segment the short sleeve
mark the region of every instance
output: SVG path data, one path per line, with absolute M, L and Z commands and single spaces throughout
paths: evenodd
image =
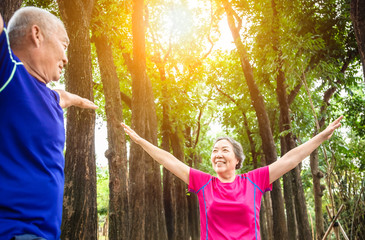
M 192 168 L 190 168 L 189 177 L 189 181 L 188 190 L 191 192 L 198 193 L 200 189 L 208 183 L 213 177 L 209 174 L 203 172 Z
M 261 191 L 264 192 L 271 191 L 272 189 L 272 184 L 270 184 L 269 167 L 270 166 L 264 166 L 266 167 L 262 167 L 249 172 L 246 174 L 248 178 L 252 180 L 255 185 L 260 188 Z
M 7 42 L 6 34 L 6 30 L 4 27 L 4 29 L 0 35 L 0 89 L 2 88 L 6 81 L 10 76 L 13 66 L 11 65 L 15 65 L 11 62 L 11 60 L 9 56 L 9 50 Z
M 58 92 L 54 90 L 51 90 L 51 94 L 52 94 L 57 104 L 58 103 L 59 105 L 60 101 L 60 96 Z
M 21 64 L 23 64 L 16 59 L 15 60 L 15 56 L 11 50 L 9 44 L 6 26 L 4 24 L 4 28 L 0 36 L 0 92 L 5 89 L 5 88 L 9 83 L 12 79 L 16 69 L 17 65 Z

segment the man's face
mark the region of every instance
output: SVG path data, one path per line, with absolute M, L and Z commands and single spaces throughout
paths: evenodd
M 67 57 L 66 52 L 69 42 L 67 34 L 65 30 L 62 26 L 58 26 L 48 37 L 44 38 L 44 43 L 42 47 L 43 58 L 41 67 L 42 67 L 43 76 L 42 77 L 45 82 L 48 83 L 52 81 L 58 81 L 64 67 L 68 61 Z

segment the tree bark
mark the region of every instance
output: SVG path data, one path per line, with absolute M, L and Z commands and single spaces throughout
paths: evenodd
M 137 145 L 131 142 L 130 161 L 130 199 L 134 199 L 130 203 L 130 221 L 132 222 L 130 230 L 130 239 L 152 239 L 160 240 L 167 239 L 166 225 L 165 220 L 162 199 L 162 195 L 160 169 L 159 165 L 146 153 Z M 147 77 L 146 68 L 145 37 L 144 0 L 133 0 L 132 26 L 133 44 L 133 69 L 131 73 L 132 77 L 132 126 L 140 136 L 151 142 L 153 144 L 157 145 L 157 122 L 153 95 L 151 83 Z
M 308 218 L 306 203 L 300 175 L 300 169 L 298 165 L 295 168 L 284 176 L 284 190 L 286 202 L 286 206 L 288 221 L 288 231 L 290 239 L 296 239 L 297 235 L 302 239 L 311 240 L 312 238 Z M 273 48 L 277 55 L 276 68 L 278 73 L 276 78 L 277 86 L 276 90 L 280 109 L 280 132 L 288 131 L 284 136 L 280 137 L 281 143 L 281 155 L 283 155 L 292 149 L 296 147 L 291 131 L 291 123 L 289 111 L 289 107 L 285 73 L 283 71 L 283 62 L 280 44 L 280 26 L 277 8 L 276 1 L 272 0 L 273 20 L 272 30 L 273 38 Z
M 310 158 L 310 162 L 312 177 L 313 185 L 314 199 L 315 215 L 316 235 L 316 239 L 318 240 L 322 239 L 325 233 L 324 226 L 324 222 L 322 208 L 322 200 L 323 192 L 324 188 L 321 187 L 321 179 L 322 179 L 324 175 L 323 174 L 319 169 L 319 167 L 318 150 L 316 149 L 311 153 Z M 315 131 L 315 135 L 316 133 L 318 131 Z
M 189 193 L 187 196 L 188 208 L 188 228 L 189 236 L 191 240 L 199 240 L 200 238 L 200 219 L 199 206 L 198 199 L 196 194 Z M 186 127 L 184 131 L 185 143 L 187 148 L 193 148 L 195 147 L 191 136 L 191 129 L 190 127 Z M 188 166 L 196 168 L 198 168 L 198 156 L 197 156 L 193 153 L 192 152 L 187 160 L 187 162 Z
M 112 49 L 108 42 L 107 36 L 103 33 L 95 34 L 95 29 L 93 26 L 93 40 L 95 43 L 98 59 L 105 98 L 105 108 L 107 120 L 108 144 L 108 149 L 105 154 L 108 160 L 109 168 L 109 239 L 128 239 L 128 226 L 129 222 L 128 211 L 127 174 L 127 153 L 126 148 L 125 135 L 121 134 L 122 130 L 120 124 L 123 120 L 122 103 L 121 104 L 119 81 L 113 59 Z
M 263 197 L 264 198 L 264 202 L 263 200 L 265 210 L 267 230 L 267 240 L 272 240 L 274 239 L 273 228 L 273 214 L 272 207 L 271 196 L 269 193 L 265 193 Z
M 164 168 L 163 169 L 163 197 L 165 213 L 166 225 L 168 237 L 169 240 L 174 240 L 178 239 L 177 236 L 177 227 L 176 198 L 177 196 L 175 192 L 176 189 L 175 184 L 176 177 L 168 170 Z M 167 148 L 162 148 L 167 151 L 170 151 L 170 145 L 167 150 Z
M 0 12 L 4 21 L 5 24 L 7 25 L 14 12 L 19 9 L 23 1 L 24 0 L 1 0 L 0 3 Z
M 273 0 L 271 2 L 273 15 L 272 26 L 272 39 L 273 49 L 278 56 L 276 63 L 277 73 L 276 80 L 277 84 L 276 91 L 279 104 L 280 113 L 279 120 L 279 129 L 281 133 L 290 129 L 289 104 L 288 105 L 285 81 L 285 75 L 282 70 L 282 66 L 283 62 L 281 58 L 281 52 L 279 49 L 279 22 L 277 14 L 276 5 L 275 1 Z M 291 172 L 289 172 L 283 176 L 284 195 L 286 212 L 288 228 L 288 235 L 289 239 L 297 239 L 298 235 L 295 208 L 294 198 L 293 181 Z M 291 133 L 289 133 L 284 136 L 280 136 L 281 156 L 282 156 L 286 153 L 292 148 L 290 139 L 291 137 Z
M 350 15 L 352 22 L 356 38 L 361 61 L 362 63 L 364 80 L 365 78 L 365 0 L 351 0 L 351 4 Z
M 251 65 L 248 59 L 247 52 L 240 38 L 239 29 L 236 25 L 235 20 L 235 16 L 237 16 L 231 6 L 228 0 L 222 0 L 227 16 L 228 22 L 238 53 L 240 57 L 241 65 L 250 94 L 253 106 L 255 110 L 259 127 L 259 131 L 262 141 L 262 147 L 268 165 L 269 164 L 273 163 L 277 158 L 275 145 L 267 112 L 265 106 L 263 98 L 254 79 Z M 282 194 L 281 190 L 280 181 L 275 181 L 273 184 L 273 189 L 271 193 L 272 199 L 274 220 L 274 235 L 275 239 L 288 239 L 288 235 Z
M 65 159 L 65 186 L 62 229 L 61 239 L 97 239 L 97 216 L 96 193 L 96 176 L 95 153 L 94 139 L 95 119 L 95 111 L 71 107 L 70 107 L 67 112 L 66 150 Z M 68 1 L 58 0 L 59 10 L 69 35 L 70 43 L 67 54 L 68 54 L 69 63 L 66 69 L 65 77 L 66 81 L 66 90 L 93 101 L 93 90 L 89 28 L 94 1 Z
M 163 167 L 163 200 L 164 204 L 166 225 L 167 231 L 167 235 L 169 240 L 173 240 L 177 239 L 177 228 L 176 197 L 176 188 L 175 186 L 176 178 L 170 171 Z M 162 83 L 162 105 L 163 111 L 162 128 L 161 126 L 162 134 L 162 148 L 166 151 L 171 152 L 171 134 L 170 111 L 170 107 L 168 101 L 170 97 L 168 93 L 166 76 L 165 71 L 163 64 L 159 60 L 156 64 L 159 70 L 161 83 Z
M 188 205 L 186 195 L 186 184 L 182 180 L 175 177 L 175 182 L 176 204 L 176 211 L 177 233 L 177 239 L 185 240 L 189 240 L 188 231 Z M 176 129 L 171 136 L 171 144 L 174 156 L 180 160 L 180 161 L 184 162 L 184 153 L 181 140 L 179 137 L 178 130 Z
M 288 231 L 290 239 L 296 239 L 299 233 L 300 238 L 310 240 L 312 239 L 312 235 L 308 219 L 307 206 L 305 200 L 304 192 L 300 175 L 300 168 L 298 164 L 292 171 L 284 175 L 284 187 L 288 188 L 285 190 L 286 206 L 288 221 Z M 287 92 L 286 79 L 285 74 L 282 69 L 283 67 L 283 62 L 280 44 L 280 24 L 277 9 L 276 0 L 271 1 L 273 13 L 273 26 L 272 30 L 273 36 L 273 48 L 277 55 L 278 56 L 276 65 L 278 73 L 276 77 L 277 86 L 276 91 L 278 99 L 280 111 L 280 132 L 287 131 L 289 132 L 280 138 L 281 142 L 281 155 L 283 155 L 292 149 L 296 147 L 293 136 L 290 130 L 291 128 L 291 123 L 289 111 L 289 101 Z M 293 205 L 293 199 L 295 204 Z
M 310 155 L 310 164 L 312 176 L 314 197 L 315 209 L 315 213 L 316 235 L 316 239 L 320 240 L 324 237 L 325 233 L 324 225 L 324 221 L 322 209 L 322 200 L 323 192 L 325 189 L 321 184 L 321 180 L 324 176 L 322 172 L 321 172 L 319 168 L 319 164 L 318 149 L 315 149 Z M 325 112 L 329 103 L 330 99 L 337 89 L 336 87 L 330 87 L 325 93 L 323 99 L 323 104 L 321 108 L 320 115 L 325 116 Z M 322 117 L 318 124 L 319 129 L 315 129 L 313 136 L 317 134 L 320 128 L 324 125 L 326 117 Z

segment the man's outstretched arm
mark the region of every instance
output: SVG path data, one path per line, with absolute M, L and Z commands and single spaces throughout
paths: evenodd
M 98 108 L 98 106 L 96 105 L 91 101 L 85 98 L 83 98 L 75 94 L 70 93 L 64 90 L 58 89 L 54 90 L 60 95 L 60 103 L 59 103 L 62 108 L 66 108 L 72 106 L 80 107 L 81 108 L 94 109 L 94 110 Z

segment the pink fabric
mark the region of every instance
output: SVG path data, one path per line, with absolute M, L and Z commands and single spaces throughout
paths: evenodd
M 241 239 L 249 240 L 252 239 L 260 239 L 260 234 L 259 217 L 262 195 L 267 191 L 271 190 L 272 186 L 269 182 L 269 168 L 266 166 L 241 175 L 237 175 L 233 183 L 222 183 L 218 178 L 211 175 L 192 168 L 190 169 L 189 180 L 189 191 L 197 194 L 199 200 L 201 229 L 201 240 L 205 239 L 213 240 L 230 239 L 228 240 Z

